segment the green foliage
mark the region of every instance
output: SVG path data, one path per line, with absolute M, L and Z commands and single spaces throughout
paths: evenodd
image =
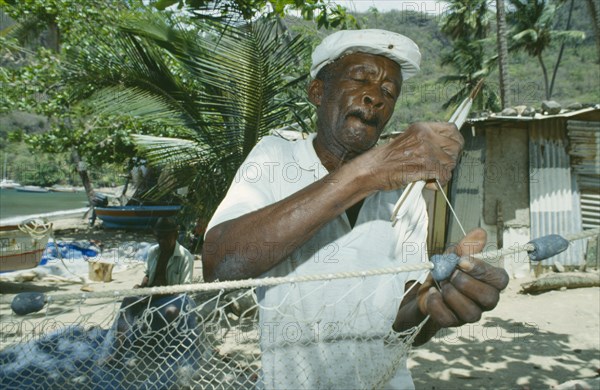
M 74 165 L 70 162 L 71 158 L 70 153 L 41 153 L 33 150 L 26 144 L 17 140 L 13 140 L 5 142 L 0 150 L 0 164 L 2 164 L 2 170 L 4 174 L 4 161 L 6 161 L 6 177 L 23 185 L 51 186 L 57 184 L 62 185 L 81 186 L 80 178 L 75 169 Z M 93 182 L 97 186 L 112 186 L 122 181 L 119 174 L 122 170 L 119 166 L 107 164 L 102 166 L 90 165 L 88 169 Z
M 544 0 L 510 0 L 514 10 L 507 15 L 507 21 L 513 24 L 510 34 L 511 38 L 510 50 L 517 51 L 522 50 L 532 57 L 537 59 L 541 67 L 543 74 L 546 99 L 550 99 L 553 91 L 553 82 L 549 83 L 549 78 L 543 55 L 553 42 L 576 43 L 581 42 L 585 37 L 585 33 L 581 31 L 560 31 L 556 29 L 557 8 L 557 4 Z M 553 72 L 556 72 L 560 63 L 562 52 L 557 56 Z
M 441 31 L 453 40 L 478 40 L 487 38 L 490 31 L 490 26 L 493 15 L 488 7 L 488 0 L 451 0 L 441 21 Z
M 248 21 L 259 16 L 270 18 L 282 18 L 290 11 L 299 11 L 305 20 L 314 20 L 317 24 L 317 28 L 344 28 L 357 27 L 358 23 L 352 15 L 347 13 L 344 7 L 333 3 L 328 0 L 159 0 L 152 2 L 153 6 L 160 10 L 164 10 L 175 5 L 180 9 L 184 9 L 205 20 L 207 17 L 229 19 L 235 15 L 240 15 L 243 19 Z
M 297 118 L 290 112 L 298 113 L 297 100 L 290 92 L 307 76 L 295 70 L 306 53 L 306 47 L 300 36 L 293 37 L 281 27 L 277 20 L 259 20 L 240 26 L 228 26 L 200 20 L 178 23 L 168 15 L 148 14 L 141 17 L 129 17 L 122 20 L 119 33 L 110 38 L 110 45 L 101 41 L 86 72 L 71 73 L 70 84 L 80 85 L 76 108 L 94 118 L 113 118 L 114 122 L 130 120 L 140 124 L 138 134 L 151 128 L 161 137 L 137 135 L 133 138 L 139 150 L 150 163 L 163 171 L 162 179 L 149 195 L 159 197 L 185 186 L 189 188 L 197 212 L 206 217 L 211 215 L 223 196 L 238 167 L 259 139 L 271 130 L 295 123 Z M 112 59 L 111 67 L 99 67 L 95 63 L 105 63 L 105 58 Z M 107 132 L 114 136 L 116 130 Z
M 377 14 L 367 13 L 357 16 L 364 28 L 379 28 L 397 32 L 408 36 L 419 45 L 422 55 L 421 73 L 404 83 L 401 97 L 397 104 L 395 112 L 387 127 L 386 132 L 403 130 L 409 123 L 420 120 L 446 120 L 450 113 L 441 106 L 466 85 L 459 78 L 443 83 L 437 81 L 444 76 L 460 76 L 463 72 L 457 72 L 446 66 L 442 67 L 442 57 L 451 50 L 451 40 L 440 31 L 439 22 L 442 17 L 410 12 L 391 11 Z M 561 66 L 558 71 L 553 98 L 564 105 L 576 102 L 597 104 L 600 100 L 600 74 L 597 69 L 594 41 L 587 39 L 583 42 L 569 45 L 564 53 Z M 509 73 L 511 82 L 509 92 L 509 99 L 513 105 L 524 104 L 539 107 L 545 98 L 543 78 L 538 64 L 523 53 L 512 52 L 509 56 Z M 488 92 L 494 96 L 498 93 L 496 65 L 486 63 L 488 74 L 486 78 L 486 90 L 480 92 L 491 105 Z M 584 25 L 591 29 L 590 19 L 584 3 L 576 1 L 573 16 L 573 28 Z M 553 42 L 544 55 L 546 62 L 556 57 L 559 47 L 559 42 Z M 492 42 L 483 42 L 487 59 L 496 53 L 496 45 Z M 556 18 L 566 18 L 565 7 L 560 7 Z M 554 23 L 564 27 L 564 19 L 558 20 Z M 491 23 L 491 30 L 495 30 L 495 23 Z
M 439 81 L 445 84 L 452 83 L 461 85 L 457 92 L 446 101 L 442 107 L 447 108 L 457 105 L 468 96 L 479 80 L 488 77 L 491 71 L 488 61 L 491 51 L 485 49 L 496 45 L 488 37 L 490 33 L 490 23 L 493 17 L 486 0 L 454 0 L 450 2 L 449 13 L 442 18 L 441 25 L 441 31 L 449 36 L 453 43 L 452 49 L 443 53 L 441 60 L 441 66 L 450 65 L 458 74 L 447 75 L 440 77 Z M 483 89 L 474 100 L 474 106 L 480 110 L 496 110 L 500 107 L 498 95 L 494 90 L 484 83 Z
M 5 93 L 0 96 L 0 114 L 16 111 L 33 112 L 50 117 L 59 117 L 65 114 L 66 97 L 64 90 L 60 88 L 62 74 L 59 57 L 50 50 L 40 48 L 33 54 L 28 55 L 23 66 L 8 69 L 0 74 L 0 82 Z
M 142 2 L 98 1 L 83 2 L 68 0 L 56 0 L 46 1 L 30 0 L 23 2 L 13 2 L 4 8 L 8 14 L 29 26 L 35 20 L 42 27 L 48 27 L 47 31 L 33 36 L 25 36 L 19 32 L 23 25 L 18 24 L 9 26 L 9 31 L 0 38 L 3 62 L 0 77 L 4 93 L 0 97 L 0 114 L 11 115 L 15 110 L 39 114 L 48 118 L 51 129 L 43 133 L 21 135 L 35 153 L 65 153 L 75 149 L 86 161 L 94 166 L 124 162 L 136 153 L 130 135 L 134 133 L 168 134 L 173 135 L 174 131 L 166 131 L 161 123 L 144 126 L 133 118 L 119 118 L 107 115 L 91 116 L 82 108 L 73 104 L 80 97 L 92 93 L 99 81 L 93 78 L 87 83 L 73 81 L 96 72 L 96 78 L 111 72 L 111 64 L 124 55 L 120 52 L 111 52 L 112 57 L 98 55 L 109 51 L 104 48 L 113 44 L 109 38 L 119 33 L 115 23 L 125 11 L 129 13 L 150 12 L 141 6 Z M 49 49 L 42 45 L 47 38 L 54 25 L 61 44 Z

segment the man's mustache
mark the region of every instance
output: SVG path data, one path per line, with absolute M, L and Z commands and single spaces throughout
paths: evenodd
M 348 112 L 347 116 L 352 116 L 357 117 L 364 123 L 371 126 L 378 127 L 380 123 L 379 117 L 371 111 L 366 109 L 357 108 Z

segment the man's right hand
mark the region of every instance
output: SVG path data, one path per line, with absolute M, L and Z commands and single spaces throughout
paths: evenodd
M 437 179 L 444 186 L 450 179 L 452 170 L 456 165 L 464 144 L 464 139 L 454 124 L 438 122 L 419 122 L 411 125 L 401 134 L 388 143 L 373 149 L 356 159 L 369 170 L 369 176 L 374 181 L 374 187 L 379 190 L 391 190 L 405 187 L 408 183 L 420 180 L 431 181 Z

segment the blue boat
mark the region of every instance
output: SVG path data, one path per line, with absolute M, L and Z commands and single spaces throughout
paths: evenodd
M 182 206 L 178 205 L 160 206 L 143 206 L 138 205 L 134 206 L 120 206 L 94 207 L 96 215 L 102 221 L 105 228 L 112 229 L 148 230 L 152 228 L 156 222 L 160 217 L 170 217 L 174 216 L 178 213 Z

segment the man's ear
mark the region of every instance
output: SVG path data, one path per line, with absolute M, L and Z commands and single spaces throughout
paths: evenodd
M 309 101 L 313 103 L 316 107 L 320 106 L 323 92 L 323 81 L 318 79 L 313 79 L 310 83 L 308 87 L 308 95 Z

